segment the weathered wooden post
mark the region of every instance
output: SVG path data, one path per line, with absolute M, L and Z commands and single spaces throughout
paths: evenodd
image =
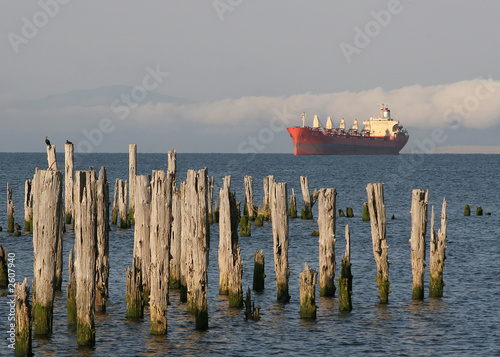
M 47 335 L 52 332 L 53 308 L 55 286 L 57 245 L 62 231 L 61 227 L 63 210 L 62 189 L 62 175 L 60 171 L 39 170 L 37 167 L 33 180 L 33 231 L 34 265 L 33 310 L 35 329 L 35 334 L 40 335 Z
M 244 213 L 250 220 L 254 220 L 257 214 L 257 208 L 254 202 L 253 187 L 253 178 L 247 175 L 244 177 L 245 199 Z
M 303 271 L 300 275 L 300 310 L 299 312 L 302 319 L 316 319 L 316 310 L 317 308 L 315 302 L 315 290 L 317 279 L 317 271 L 312 269 L 308 267 L 307 263 L 306 263 Z
M 95 327 L 94 323 L 96 292 L 96 268 L 97 246 L 97 199 L 95 171 L 92 169 L 84 171 L 76 171 L 75 176 L 73 209 L 75 226 L 74 228 L 75 236 L 75 247 L 74 245 L 75 259 L 76 297 L 77 319 L 77 341 L 78 345 L 86 345 L 93 346 L 95 343 Z
M 222 295 L 229 294 L 229 307 L 241 307 L 243 304 L 242 279 L 242 263 L 239 245 L 238 244 L 238 214 L 236 206 L 236 199 L 235 194 L 230 192 L 230 176 L 223 177 L 223 188 L 220 189 L 219 198 L 220 205 L 219 220 L 219 267 L 220 271 L 219 292 Z
M 126 316 L 136 318 L 142 318 L 144 314 L 144 304 L 142 288 L 141 269 L 141 264 L 140 257 L 134 256 L 133 261 L 132 268 L 127 267 L 126 272 L 126 300 L 127 308 Z
M 290 204 L 290 206 L 288 214 L 291 218 L 297 218 L 296 198 L 293 187 L 292 189 L 292 193 L 289 204 Z
M 169 289 L 170 243 L 172 212 L 172 174 L 168 171 L 166 178 L 164 171 L 158 170 L 153 170 L 151 185 L 151 212 L 150 247 L 151 257 L 150 280 L 150 309 L 151 325 L 150 330 L 152 335 L 162 335 L 167 333 L 167 309 Z
M 9 282 L 8 277 L 8 269 L 7 260 L 8 262 L 7 248 L 0 245 L 0 289 L 4 289 L 8 287 Z
M 207 197 L 208 217 L 209 224 L 215 223 L 214 222 L 213 212 L 212 206 L 213 208 L 213 199 L 214 181 L 214 177 L 212 176 L 208 181 Z
M 350 234 L 349 227 L 347 224 L 345 230 L 346 245 L 345 254 L 341 262 L 341 271 L 340 276 L 338 280 L 339 291 L 338 295 L 339 305 L 339 310 L 343 312 L 348 312 L 352 310 L 352 302 L 351 298 L 352 290 L 352 279 L 350 259 Z
M 74 159 L 74 147 L 72 143 L 66 141 L 65 146 L 65 223 L 70 224 L 72 220 L 72 214 L 73 192 L 73 181 Z
M 389 288 L 390 284 L 389 279 L 389 270 L 388 247 L 386 237 L 386 220 L 384 200 L 383 189 L 383 183 L 369 183 L 367 187 L 368 206 L 370 217 L 373 251 L 375 260 L 377 267 L 377 278 L 376 278 L 379 295 L 380 303 L 384 304 L 388 304 L 388 294 L 391 292 Z
M 434 210 L 432 206 L 431 227 L 430 252 L 430 273 L 429 296 L 434 297 L 442 297 L 444 284 L 443 278 L 444 262 L 446 258 L 445 252 L 446 246 L 446 225 L 447 221 L 446 210 L 446 201 L 444 197 L 443 200 L 441 215 L 441 226 L 437 234 L 434 229 Z
M 362 221 L 368 221 L 370 220 L 370 216 L 368 207 L 368 203 L 364 201 L 363 206 Z
M 127 210 L 127 186 L 128 188 L 127 180 L 123 181 L 124 180 L 119 180 L 118 184 L 119 188 L 119 193 L 118 202 L 120 222 L 120 228 L 126 228 L 130 227 L 128 215 Z
M 272 184 L 274 181 L 274 175 L 270 175 L 263 178 L 263 190 L 264 194 L 263 201 L 263 205 L 262 214 L 265 220 L 268 220 L 270 217 L 270 196 L 271 192 Z
M 187 295 L 188 311 L 194 313 L 196 318 L 196 329 L 208 329 L 208 323 L 207 299 L 208 283 L 208 270 L 209 248 L 210 239 L 209 232 L 207 201 L 206 191 L 208 182 L 207 169 L 198 170 L 198 173 L 192 170 L 188 171 L 186 183 L 186 198 L 187 206 L 191 223 L 189 231 L 191 237 L 188 241 L 187 254 L 188 258 L 187 285 Z
M 107 179 L 106 170 L 103 166 L 99 173 L 96 190 L 97 198 L 97 249 L 96 272 L 96 293 L 95 312 L 106 312 L 106 301 L 108 297 L 109 258 L 109 185 Z
M 48 166 L 48 170 L 57 171 L 58 169 L 57 165 L 56 152 L 56 146 L 54 145 L 47 145 L 47 154 Z
M 32 226 L 33 224 L 33 199 L 32 184 L 32 180 L 28 178 L 25 182 L 25 187 L 24 210 L 24 228 L 25 232 L 32 232 L 33 228 Z
M 137 174 L 137 144 L 129 144 L 129 181 L 128 179 L 129 187 L 129 212 L 128 217 L 132 225 L 136 224 L 134 218 L 135 209 L 135 194 L 136 190 L 135 186 L 136 182 L 135 178 Z
M 287 183 L 277 183 L 273 182 L 272 187 L 270 201 L 271 214 L 273 237 L 274 264 L 275 266 L 277 293 L 277 301 L 283 303 L 287 303 L 290 298 L 288 290 L 288 281 L 290 273 L 288 262 L 288 250 L 289 242 L 288 240 L 289 230 L 287 210 Z
M 12 189 L 11 191 L 8 181 L 7 183 L 7 211 L 8 219 L 7 232 L 12 233 L 14 232 L 14 223 L 15 219 L 14 217 L 15 211 L 15 207 L 13 203 L 12 196 Z
M 32 356 L 32 337 L 31 314 L 31 305 L 29 299 L 29 292 L 28 279 L 25 278 L 22 284 L 16 283 L 15 286 L 15 356 Z
M 177 191 L 177 179 L 176 172 L 177 174 L 176 155 L 176 151 L 177 150 L 173 149 L 168 152 L 168 157 L 167 172 L 172 174 L 172 183 L 173 191 Z
M 428 191 L 429 190 L 414 189 L 412 192 L 411 219 L 412 222 L 410 244 L 411 242 L 411 258 L 413 278 L 412 299 L 424 299 L 424 289 L 425 251 L 425 239 L 427 224 Z
M 319 193 L 316 189 L 313 194 L 314 195 L 310 195 L 308 177 L 306 176 L 300 176 L 300 179 L 302 192 L 304 204 L 304 208 L 301 213 L 301 218 L 304 219 L 311 219 L 313 218 L 312 209 L 317 199 Z
M 176 289 L 180 288 L 181 256 L 181 195 L 180 191 L 176 191 L 172 193 L 172 227 L 170 241 L 170 257 L 171 255 L 170 264 L 170 288 Z M 174 185 L 174 182 L 171 183 Z
M 265 260 L 262 248 L 259 250 L 254 252 L 254 263 L 253 286 L 253 290 L 260 292 L 264 290 L 264 283 L 266 275 L 265 274 Z
M 319 189 L 318 204 L 318 215 L 319 237 L 319 270 L 320 276 L 319 280 L 320 296 L 333 297 L 336 289 L 334 284 L 336 263 L 335 260 L 335 246 L 336 240 L 335 236 L 336 230 L 335 224 L 336 208 L 336 190 L 333 188 Z
M 134 257 L 139 257 L 141 262 L 141 278 L 143 286 L 144 301 L 146 305 L 149 299 L 150 287 L 149 273 L 151 261 L 150 240 L 150 222 L 151 200 L 151 188 L 150 183 L 151 179 L 150 175 L 139 175 L 135 177 L 135 185 L 131 185 L 135 187 L 135 205 L 134 213 L 135 217 L 134 236 L 134 246 L 133 253 Z
M 112 225 L 116 225 L 117 223 L 117 219 L 119 210 L 118 205 L 118 200 L 119 182 L 119 178 L 116 178 L 115 182 L 113 198 L 112 209 L 112 214 L 111 223 Z
M 77 324 L 76 295 L 76 280 L 74 268 L 74 248 L 72 248 L 69 255 L 69 266 L 68 270 L 69 276 L 69 282 L 67 285 L 67 319 L 69 324 Z
M 180 270 L 180 302 L 187 302 L 187 283 L 188 261 L 188 249 L 190 249 L 190 224 L 191 222 L 188 216 L 190 213 L 188 209 L 187 194 L 186 190 L 187 184 L 186 182 L 182 182 L 180 186 L 181 217 L 181 247 Z

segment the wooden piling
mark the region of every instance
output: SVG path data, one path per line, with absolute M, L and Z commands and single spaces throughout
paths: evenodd
M 48 170 L 55 171 L 59 170 L 58 169 L 57 165 L 56 152 L 56 146 L 54 145 L 47 145 L 47 156 L 48 166 Z
M 315 190 L 311 196 L 309 189 L 309 182 L 307 176 L 300 176 L 300 180 L 304 204 L 304 208 L 301 213 L 301 219 L 313 219 L 312 209 L 317 199 L 319 193 Z
M 73 190 L 73 181 L 74 159 L 74 147 L 72 143 L 66 141 L 65 146 L 65 223 L 69 225 L 72 221 Z
M 181 247 L 180 270 L 180 302 L 187 302 L 187 283 L 188 261 L 188 250 L 190 243 L 190 217 L 188 217 L 189 212 L 186 191 L 187 182 L 182 182 L 180 186 L 181 218 Z
M 109 185 L 107 179 L 106 169 L 102 167 L 99 173 L 96 190 L 97 198 L 97 249 L 96 272 L 96 292 L 95 311 L 98 312 L 106 312 L 106 301 L 108 296 L 109 260 Z
M 126 272 L 126 316 L 133 318 L 142 318 L 144 314 L 144 304 L 142 288 L 141 269 L 141 264 L 140 257 L 134 256 L 133 261 L 132 267 L 127 267 Z
M 238 216 L 235 193 L 230 192 L 230 176 L 223 177 L 223 188 L 220 189 L 219 198 L 220 205 L 219 218 L 219 268 L 220 272 L 219 289 L 219 294 L 224 295 L 229 295 L 229 307 L 241 307 L 243 304 L 242 279 L 242 263 L 239 245 L 238 244 Z
M 24 210 L 24 228 L 25 232 L 32 232 L 33 228 L 33 201 L 32 180 L 28 178 L 25 182 L 25 187 Z
M 188 239 L 187 256 L 188 265 L 187 276 L 187 297 L 188 311 L 194 313 L 196 320 L 196 329 L 204 330 L 208 328 L 207 294 L 208 290 L 208 270 L 209 248 L 210 239 L 209 232 L 207 200 L 206 192 L 208 183 L 207 168 L 198 171 L 198 173 L 192 170 L 188 171 L 186 183 L 186 198 L 188 213 L 191 222 L 189 226 L 190 239 Z
M 264 194 L 263 201 L 263 205 L 262 214 L 265 220 L 268 220 L 270 217 L 270 196 L 271 192 L 272 182 L 274 182 L 274 176 L 270 175 L 263 178 L 263 190 Z
M 208 220 L 209 224 L 215 223 L 214 222 L 213 211 L 212 206 L 213 208 L 213 200 L 214 180 L 214 176 L 210 177 L 208 181 L 207 198 L 208 216 Z
M 334 284 L 335 278 L 335 246 L 336 240 L 335 236 L 336 212 L 336 190 L 333 188 L 319 189 L 318 204 L 318 215 L 319 237 L 319 269 L 320 275 L 319 280 L 320 296 L 334 297 L 336 289 Z
M 150 247 L 151 257 L 150 280 L 150 303 L 149 301 L 151 323 L 150 332 L 154 335 L 163 335 L 167 333 L 167 309 L 169 289 L 170 245 L 172 213 L 172 183 L 173 175 L 168 171 L 166 177 L 164 172 L 160 170 L 154 170 L 152 174 L 151 188 Z
M 177 191 L 177 177 L 176 172 L 177 174 L 176 155 L 176 151 L 177 150 L 173 149 L 168 152 L 168 157 L 167 172 L 172 174 L 172 184 L 173 192 Z
M 308 267 L 307 263 L 306 263 L 303 271 L 300 275 L 300 311 L 299 311 L 301 319 L 316 319 L 316 310 L 317 308 L 315 302 L 315 290 L 317 279 L 317 271 Z
M 172 195 L 172 228 L 170 242 L 170 254 L 171 258 L 170 263 L 170 288 L 175 289 L 180 288 L 181 256 L 181 195 L 180 191 L 175 191 Z M 172 182 L 173 190 L 174 188 L 174 182 Z
M 411 246 L 411 259 L 413 279 L 412 299 L 420 300 L 424 298 L 424 287 L 425 255 L 425 239 L 427 224 L 428 191 L 429 190 L 414 189 L 412 192 L 411 217 L 411 236 L 410 240 Z
M 63 210 L 62 189 L 62 175 L 60 171 L 39 170 L 37 167 L 33 180 L 33 237 L 34 257 L 33 310 L 35 329 L 35 334 L 40 335 L 47 335 L 52 332 L 53 308 L 55 286 L 57 246 L 62 229 L 61 227 Z
M 15 214 L 15 207 L 13 203 L 12 196 L 12 191 L 8 182 L 7 183 L 7 213 L 8 219 L 7 232 L 12 233 L 14 232 L 14 228 L 15 220 L 14 216 Z
M 118 200 L 119 214 L 120 224 L 120 228 L 126 228 L 130 227 L 128 215 L 127 210 L 127 186 L 128 188 L 127 180 L 123 181 L 124 180 L 119 180 L 118 185 L 119 189 Z
M 434 210 L 432 206 L 431 225 L 430 252 L 430 272 L 429 295 L 431 297 L 442 297 L 444 284 L 443 278 L 444 262 L 446 258 L 445 249 L 446 251 L 446 225 L 447 221 L 446 210 L 446 201 L 444 197 L 443 200 L 441 215 L 441 226 L 437 234 L 434 229 Z
M 9 282 L 8 277 L 8 267 L 7 260 L 8 262 L 7 248 L 0 245 L 0 289 L 4 289 L 8 287 Z
M 257 208 L 254 202 L 253 187 L 253 178 L 250 176 L 246 175 L 245 177 L 244 175 L 244 180 L 245 198 L 244 213 L 250 220 L 254 220 L 257 215 Z
M 32 356 L 32 336 L 31 313 L 31 305 L 29 299 L 29 289 L 28 280 L 26 277 L 22 284 L 16 283 L 15 288 L 15 356 Z
M 116 225 L 117 223 L 118 214 L 119 210 L 118 206 L 118 202 L 119 182 L 119 178 L 116 178 L 115 182 L 113 198 L 112 209 L 112 214 L 111 223 L 112 225 Z
M 345 232 L 346 245 L 345 254 L 341 262 L 341 271 L 340 276 L 338 280 L 339 291 L 338 295 L 339 311 L 344 312 L 348 312 L 352 310 L 352 302 L 351 298 L 352 292 L 352 279 L 350 257 L 350 232 L 349 227 L 350 226 L 346 225 Z
M 128 179 L 129 187 L 129 211 L 128 218 L 131 225 L 135 224 L 134 216 L 135 208 L 135 194 L 136 190 L 135 186 L 136 182 L 135 178 L 137 174 L 137 144 L 129 144 L 129 181 Z
M 368 203 L 364 201 L 363 206 L 362 221 L 368 221 L 370 220 L 370 216 L 368 207 Z
M 389 270 L 388 247 L 386 237 L 386 219 L 383 189 L 383 183 L 369 183 L 367 186 L 368 208 L 370 215 L 370 219 L 373 251 L 375 260 L 377 267 L 377 276 L 376 278 L 379 294 L 380 304 L 388 304 L 388 294 L 391 292 L 389 288 L 390 284 L 389 279 Z
M 137 175 L 135 178 L 135 185 L 131 185 L 135 187 L 135 204 L 134 213 L 135 217 L 134 236 L 134 242 L 133 257 L 140 257 L 141 265 L 140 271 L 141 273 L 141 279 L 143 286 L 143 291 L 145 304 L 147 305 L 149 298 L 150 288 L 149 271 L 151 262 L 150 239 L 150 221 L 151 199 L 151 188 L 150 183 L 151 179 L 150 175 Z
M 270 202 L 273 238 L 274 263 L 275 267 L 277 292 L 277 301 L 283 303 L 287 303 L 290 298 L 288 290 L 288 281 L 290 273 L 288 262 L 288 250 L 289 242 L 288 240 L 289 230 L 287 210 L 287 183 L 277 183 L 273 182 L 271 192 Z
M 91 169 L 84 171 L 76 171 L 75 176 L 73 209 L 75 226 L 74 228 L 75 236 L 75 244 L 74 248 L 75 256 L 76 298 L 77 318 L 77 341 L 78 345 L 94 346 L 95 342 L 95 327 L 94 323 L 96 292 L 96 269 L 97 247 L 97 197 L 95 171 Z
M 296 198 L 293 187 L 292 190 L 292 194 L 290 198 L 288 215 L 292 218 L 297 218 Z
M 265 259 L 262 248 L 259 250 L 254 252 L 254 262 L 253 285 L 253 290 L 260 292 L 264 290 L 264 283 L 266 275 L 265 274 Z
M 68 324 L 77 324 L 76 295 L 76 280 L 74 268 L 74 248 L 72 248 L 69 255 L 69 266 L 68 270 L 69 276 L 69 282 L 67 285 L 67 316 Z

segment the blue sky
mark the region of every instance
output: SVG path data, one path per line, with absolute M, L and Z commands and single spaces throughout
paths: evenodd
M 0 115 L 2 123 L 0 151 L 41 151 L 46 134 L 60 149 L 67 138 L 82 152 L 126 152 L 129 143 L 137 143 L 139 152 L 164 152 L 174 147 L 180 152 L 292 152 L 291 141 L 284 127 L 301 124 L 301 113 L 305 110 L 310 121 L 316 113 L 324 123 L 328 114 L 338 123 L 343 116 L 349 125 L 355 117 L 361 120 L 377 115 L 379 102 L 388 102 L 393 114 L 410 131 L 411 139 L 404 151 L 409 152 L 453 145 L 497 145 L 500 132 L 500 90 L 497 37 L 500 30 L 498 1 L 322 1 L 209 0 L 205 1 L 93 1 L 45 0 L 26 2 L 2 1 L 4 11 L 0 13 L 0 51 L 2 58 L 0 69 Z

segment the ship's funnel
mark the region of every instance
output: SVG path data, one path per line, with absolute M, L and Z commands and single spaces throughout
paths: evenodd
M 330 130 L 331 129 L 333 128 L 333 124 L 332 121 L 331 116 L 328 116 L 326 126 L 326 128 Z
M 358 130 L 358 123 L 357 119 L 354 119 L 354 121 L 352 127 L 353 130 L 356 131 Z
M 341 130 L 345 130 L 345 120 L 343 117 L 340 122 L 340 128 Z
M 313 124 L 313 128 L 318 128 L 319 126 L 319 120 L 318 115 L 315 115 L 314 117 Z

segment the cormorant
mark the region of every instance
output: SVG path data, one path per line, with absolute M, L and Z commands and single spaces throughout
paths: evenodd
M 20 231 L 21 230 L 21 226 L 17 223 L 16 222 L 14 226 L 17 231 Z
M 71 141 L 67 140 L 66 139 L 66 144 L 73 144 Z
M 46 146 L 51 146 L 51 144 L 48 138 L 48 136 L 46 136 L 45 143 L 48 145 Z

